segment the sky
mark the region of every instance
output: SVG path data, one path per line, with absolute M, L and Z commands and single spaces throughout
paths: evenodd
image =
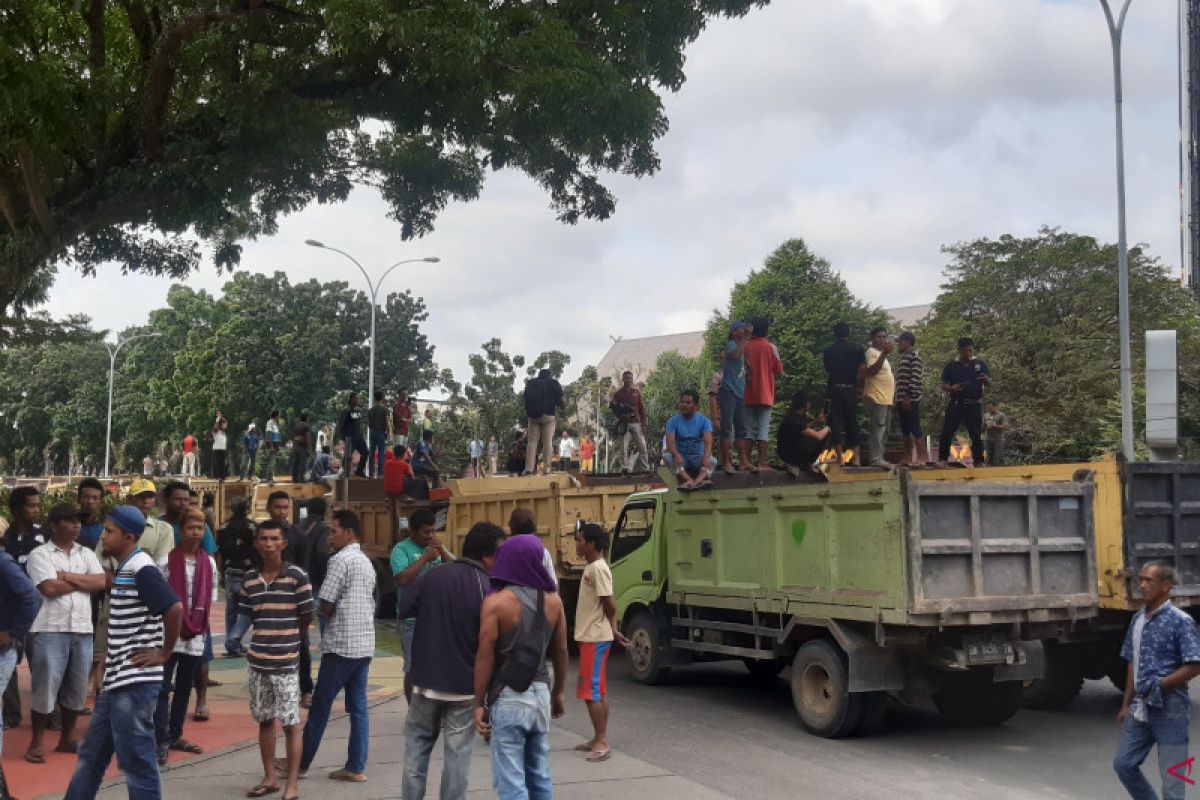
M 861 300 L 887 307 L 931 302 L 942 280 L 945 244 L 1005 234 L 1032 235 L 1045 224 L 1115 242 L 1116 220 L 1111 54 L 1105 20 L 1097 0 L 777 0 L 741 19 L 715 20 L 687 52 L 687 83 L 664 101 L 671 131 L 658 143 L 663 169 L 650 179 L 605 178 L 619 200 L 611 219 L 568 226 L 556 221 L 543 192 L 520 172 L 491 173 L 479 201 L 448 207 L 431 236 L 405 242 L 374 190 L 358 190 L 341 206 L 314 206 L 281 220 L 277 236 L 245 243 L 241 269 L 364 284 L 356 269 L 340 256 L 303 245 L 310 237 L 351 252 L 375 276 L 400 259 L 437 256 L 441 263 L 402 265 L 388 278 L 383 291 L 409 289 L 426 300 L 430 317 L 423 329 L 435 347 L 435 360 L 464 380 L 469 374 L 467 356 L 495 336 L 507 352 L 532 357 L 552 348 L 572 355 L 567 379 L 601 358 L 615 337 L 629 338 L 702 329 L 714 309 L 726 307 L 730 290 L 783 241 L 797 236 L 834 265 Z M 1126 25 L 1124 47 L 1128 232 L 1179 273 L 1179 224 L 1176 3 L 1171 0 L 1134 0 Z M 54 314 L 89 313 L 97 327 L 115 330 L 145 322 L 149 311 L 164 304 L 169 280 L 122 274 L 114 264 L 90 279 L 62 271 L 46 308 Z M 227 279 L 208 264 L 187 283 L 216 293 Z

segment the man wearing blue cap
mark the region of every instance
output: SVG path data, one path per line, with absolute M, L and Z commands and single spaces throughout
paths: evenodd
M 106 518 L 101 543 L 104 554 L 117 562 L 111 590 L 106 659 L 103 683 L 65 800 L 83 800 L 95 797 L 114 752 L 125 777 L 130 798 L 160 798 L 162 794 L 155 749 L 154 713 L 163 671 L 177 640 L 183 609 L 152 558 L 138 546 L 147 521 L 139 510 L 128 505 L 114 508 Z

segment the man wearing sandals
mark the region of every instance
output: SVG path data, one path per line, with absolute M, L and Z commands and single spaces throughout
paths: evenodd
M 160 776 L 155 757 L 154 712 L 162 678 L 163 668 L 175 646 L 183 609 L 151 557 L 138 546 L 146 526 L 146 518 L 135 508 L 121 505 L 108 514 L 101 543 L 105 555 L 114 559 L 118 566 L 112 579 L 106 658 L 102 690 L 98 696 L 86 736 L 79 749 L 79 758 L 64 800 L 90 800 L 96 796 L 114 753 L 125 776 L 129 798 L 161 798 Z
M 78 745 L 74 735 L 76 719 L 85 707 L 93 647 L 92 594 L 105 590 L 107 579 L 95 553 L 76 542 L 81 526 L 78 510 L 73 505 L 63 504 L 52 508 L 49 517 L 49 541 L 35 548 L 29 555 L 26 567 L 29 577 L 45 599 L 31 629 L 30 672 L 33 692 L 31 702 L 32 737 L 24 759 L 35 764 L 44 764 L 43 737 L 56 703 L 60 707 L 62 723 L 57 752 L 75 753 Z
M 198 754 L 201 748 L 181 737 L 193 687 L 200 674 L 199 668 L 203 659 L 211 611 L 217 600 L 216 561 L 201 549 L 205 531 L 205 519 L 202 511 L 190 509 L 182 515 L 180 543 L 169 554 L 163 573 L 173 591 L 183 604 L 184 610 L 179 637 L 165 669 L 155 714 L 157 756 L 160 766 L 166 764 L 169 750 Z
M 713 428 L 707 417 L 697 412 L 699 393 L 695 390 L 689 389 L 681 392 L 679 399 L 679 413 L 671 417 L 666 424 L 666 445 L 664 460 L 667 466 L 673 468 L 683 489 L 694 489 L 711 485 L 710 475 L 717 465 L 712 453 L 713 443 Z
M 277 770 L 282 765 L 286 778 L 284 799 L 297 799 L 301 752 L 300 695 L 298 668 L 301 640 L 300 631 L 308 628 L 312 621 L 313 601 L 308 577 L 300 567 L 284 562 L 283 555 L 286 546 L 281 523 L 273 518 L 259 524 L 255 540 L 262 567 L 246 572 L 239 615 L 248 618 L 254 627 L 251 643 L 247 651 L 250 714 L 259 725 L 259 747 L 264 770 L 263 780 L 247 792 L 247 797 L 262 797 L 280 791 Z M 283 726 L 287 757 L 281 765 L 275 759 L 277 723 Z

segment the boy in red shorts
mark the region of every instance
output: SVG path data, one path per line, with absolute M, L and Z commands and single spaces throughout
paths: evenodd
M 587 762 L 606 761 L 612 754 L 607 738 L 607 724 L 609 713 L 606 685 L 606 662 L 614 641 L 623 646 L 628 646 L 628 640 L 618 629 L 610 568 L 604 559 L 609 547 L 609 536 L 599 525 L 585 524 L 576 533 L 576 553 L 588 562 L 582 576 L 577 607 L 574 634 L 580 649 L 577 697 L 585 702 L 594 730 L 594 738 L 575 749 L 588 752 Z

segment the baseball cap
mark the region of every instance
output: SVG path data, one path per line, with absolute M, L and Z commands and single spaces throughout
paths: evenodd
M 137 478 L 131 483 L 128 494 L 132 496 L 148 493 L 157 493 L 157 488 L 153 482 L 144 478 Z
M 107 520 L 115 524 L 123 531 L 139 538 L 145 530 L 146 520 L 139 510 L 131 506 L 117 506 L 108 513 Z

